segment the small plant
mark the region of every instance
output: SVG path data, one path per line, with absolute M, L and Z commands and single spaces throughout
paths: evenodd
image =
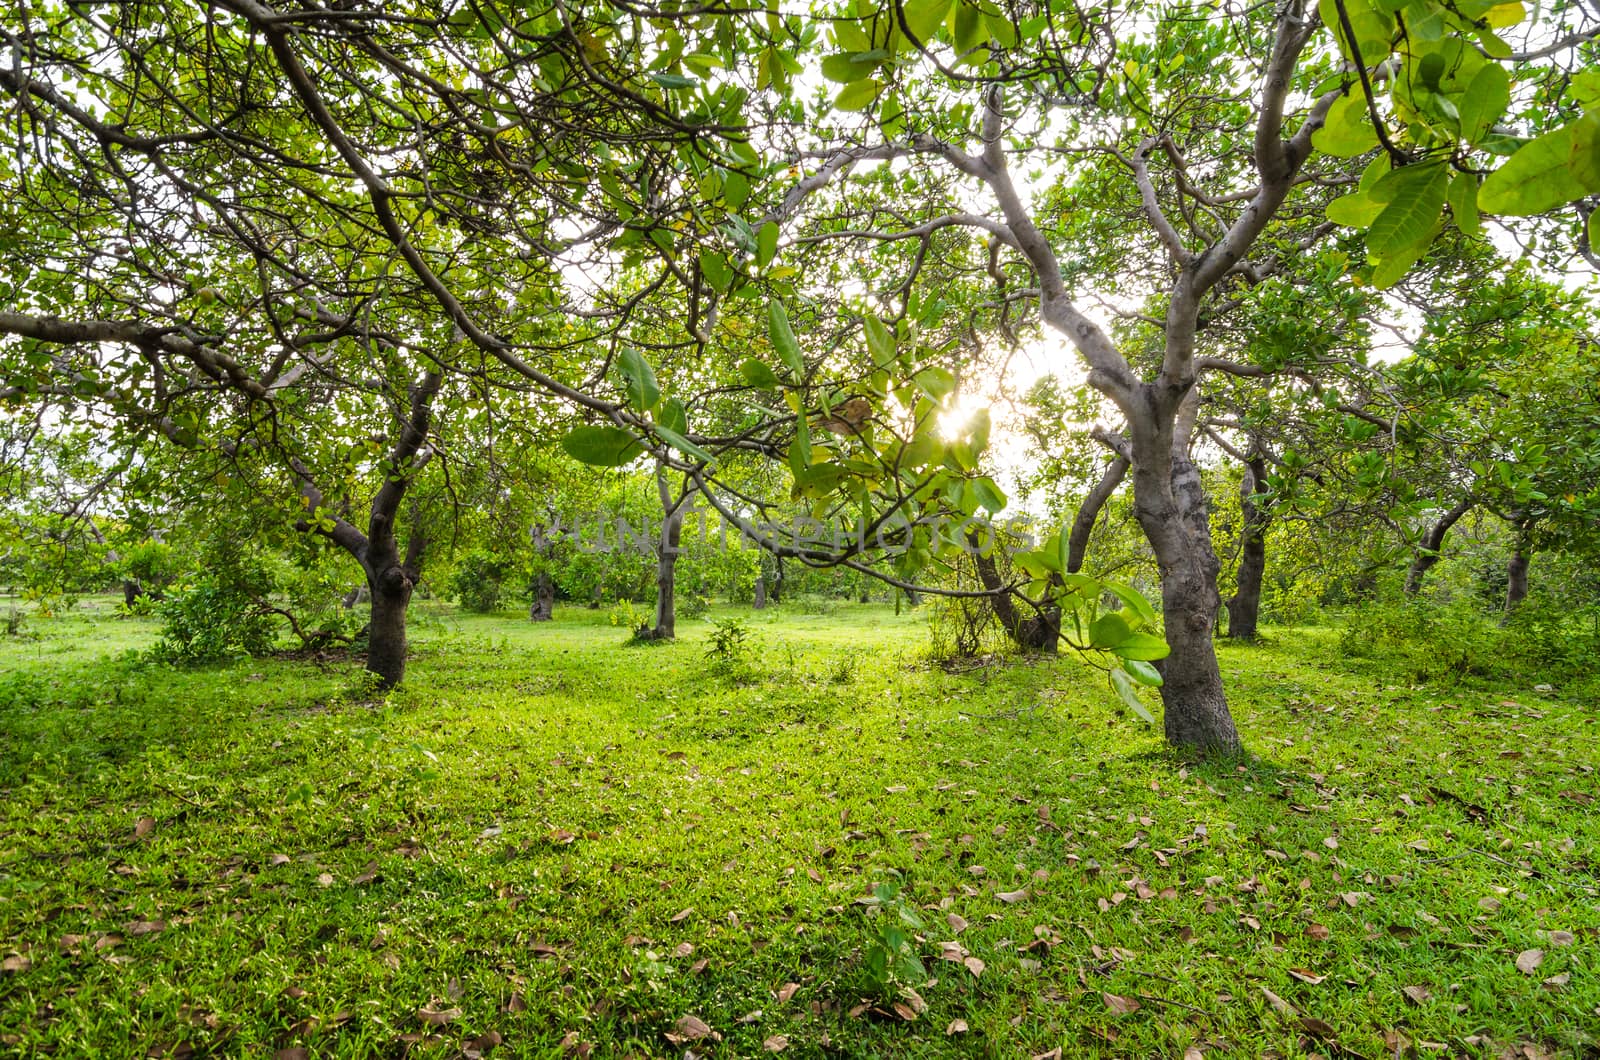
M 927 971 L 915 947 L 917 933 L 926 928 L 915 906 L 903 899 L 901 883 L 886 880 L 876 885 L 871 896 L 860 903 L 866 908 L 871 934 L 864 961 L 869 984 L 880 996 L 891 996 L 898 987 L 912 987 L 927 979 Z
M 730 671 L 744 663 L 748 652 L 748 639 L 750 630 L 736 618 L 713 621 L 713 628 L 708 637 L 708 645 L 704 656 L 712 662 L 714 668 Z
M 259 604 L 259 594 L 251 592 L 249 587 L 211 578 L 204 578 L 173 593 L 160 605 L 159 612 L 163 620 L 161 636 L 152 653 L 163 661 L 179 663 L 197 662 L 263 654 L 271 650 L 275 641 L 275 621 Z
M 703 617 L 710 610 L 710 602 L 708 598 L 696 593 L 689 593 L 678 599 L 677 610 L 680 617 L 692 619 Z
M 863 653 L 855 650 L 848 650 L 840 653 L 833 661 L 829 671 L 829 677 L 832 683 L 838 685 L 847 685 L 853 683 L 856 677 Z
M 631 633 L 638 630 L 642 627 L 648 628 L 648 616 L 630 600 L 621 600 L 612 606 L 608 613 L 608 621 L 610 625 L 627 629 Z

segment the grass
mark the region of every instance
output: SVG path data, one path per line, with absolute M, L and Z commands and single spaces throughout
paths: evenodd
M 1221 648 L 1249 761 L 1200 765 L 1167 755 L 1154 732 L 1113 708 L 1098 676 L 1067 659 L 950 674 L 922 663 L 923 617 L 846 604 L 833 615 L 749 613 L 750 658 L 713 666 L 704 656 L 708 622 L 683 622 L 678 644 L 627 647 L 600 614 L 566 608 L 552 625 L 439 611 L 419 616 L 407 685 L 372 703 L 353 664 L 263 659 L 182 672 L 138 661 L 154 627 L 93 610 L 42 620 L 0 647 L 0 1046 L 23 1055 L 533 1056 L 594 1055 L 977 1055 L 1260 1056 L 1595 1055 L 1600 1017 L 1596 706 L 1527 687 L 1395 688 L 1371 667 L 1347 669 L 1328 630 L 1277 631 L 1270 646 Z

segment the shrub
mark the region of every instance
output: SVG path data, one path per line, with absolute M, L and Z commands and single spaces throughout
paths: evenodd
M 677 603 L 678 614 L 685 618 L 700 618 L 707 614 L 710 608 L 710 601 L 704 596 L 697 593 L 689 593 L 678 598 Z
M 160 638 L 152 650 L 155 656 L 165 661 L 182 663 L 206 661 L 265 653 L 273 647 L 275 639 L 275 621 L 257 602 L 264 593 L 251 592 L 251 587 L 211 577 L 206 577 L 172 592 L 157 608 L 163 622 Z M 270 591 L 269 585 L 258 588 Z
M 505 562 L 485 551 L 476 550 L 468 553 L 460 559 L 450 577 L 450 590 L 464 611 L 475 613 L 491 613 L 498 609 L 506 570 Z

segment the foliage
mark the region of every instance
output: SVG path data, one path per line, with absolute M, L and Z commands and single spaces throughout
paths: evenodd
M 490 613 L 498 609 L 507 570 L 503 560 L 485 551 L 475 550 L 457 559 L 449 579 L 450 592 L 465 610 L 475 613 Z
M 915 906 L 902 896 L 902 884 L 892 879 L 876 883 L 870 896 L 860 900 L 869 924 L 870 940 L 864 956 L 864 965 L 869 987 L 878 997 L 893 998 L 898 987 L 915 987 L 927 980 L 928 972 L 917 951 L 918 937 L 927 928 Z
M 724 676 L 739 675 L 747 669 L 750 649 L 750 628 L 737 618 L 713 619 L 711 629 L 707 636 L 707 644 L 704 654 L 714 672 Z
M 201 576 L 175 588 L 157 607 L 162 623 L 161 637 L 151 650 L 155 658 L 174 663 L 208 662 L 264 654 L 274 646 L 277 625 L 271 616 L 263 611 L 259 600 L 273 588 L 267 581 L 251 584 L 229 577 Z

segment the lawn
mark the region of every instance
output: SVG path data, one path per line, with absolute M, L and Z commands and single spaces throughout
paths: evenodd
M 679 643 L 629 648 L 602 612 L 563 609 L 553 625 L 435 610 L 417 616 L 407 685 L 374 702 L 351 660 L 260 659 L 183 671 L 140 660 L 154 624 L 115 618 L 103 602 L 0 642 L 0 1044 L 25 1056 L 685 1056 L 1077 1056 L 1594 1056 L 1600 1039 L 1600 898 L 1596 704 L 1535 687 L 1409 687 L 1342 660 L 1331 630 L 1274 631 L 1267 645 L 1220 649 L 1250 761 L 1194 764 L 1167 755 L 1154 731 L 1113 705 L 1100 675 L 1071 660 L 1008 663 L 950 673 L 925 661 L 926 614 L 844 603 L 831 614 L 737 612 L 750 631 L 744 659 L 707 660 L 708 621 L 682 622 Z

